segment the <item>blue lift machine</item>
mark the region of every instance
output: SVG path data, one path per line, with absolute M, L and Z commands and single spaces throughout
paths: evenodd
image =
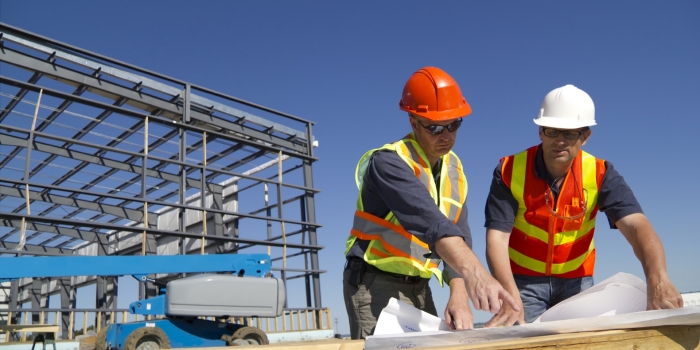
M 101 329 L 96 340 L 96 350 L 131 350 L 253 345 L 269 344 L 266 334 L 261 330 L 251 326 L 200 319 L 201 316 L 218 318 L 239 317 L 275 317 L 282 314 L 286 298 L 285 288 L 281 279 L 271 278 L 270 256 L 265 254 L 218 254 L 212 255 L 89 256 L 41 257 L 27 257 L 5 258 L 0 273 L 0 282 L 29 277 L 102 276 L 118 276 L 131 275 L 141 282 L 154 282 L 161 288 L 158 296 L 131 303 L 129 309 L 131 314 L 146 315 L 165 315 L 162 319 L 111 324 Z M 159 283 L 148 275 L 170 273 L 199 273 L 192 276 Z

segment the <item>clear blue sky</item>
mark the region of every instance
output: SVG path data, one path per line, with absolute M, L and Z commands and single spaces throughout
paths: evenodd
M 584 149 L 598 157 L 612 161 L 634 191 L 665 246 L 670 277 L 681 292 L 700 290 L 697 218 L 699 192 L 695 178 L 700 171 L 698 150 L 700 77 L 700 2 L 694 1 L 468 1 L 419 2 L 415 1 L 353 2 L 263 1 L 86 1 L 52 2 L 0 0 L 0 21 L 107 56 L 315 121 L 314 133 L 321 145 L 316 151 L 315 186 L 322 191 L 317 198 L 317 218 L 325 226 L 319 230 L 319 243 L 327 247 L 321 253 L 323 303 L 339 319 L 340 333 L 349 333 L 342 296 L 341 277 L 344 243 L 349 231 L 357 193 L 352 176 L 358 158 L 367 150 L 398 139 L 410 129 L 406 115 L 397 108 L 404 82 L 417 69 L 428 64 L 444 69 L 457 80 L 474 111 L 460 128 L 455 150 L 462 159 L 469 182 L 468 203 L 476 253 L 484 263 L 483 209 L 493 170 L 500 158 L 538 143 L 536 126 L 532 123 L 544 95 L 552 89 L 570 83 L 590 93 L 595 103 L 598 124 Z M 620 232 L 608 229 L 602 215 L 595 235 L 598 258 L 595 278 L 598 282 L 620 271 L 643 277 L 643 270 Z M 432 285 L 440 314 L 447 300 L 448 291 Z M 475 321 L 486 321 L 491 315 L 477 311 Z

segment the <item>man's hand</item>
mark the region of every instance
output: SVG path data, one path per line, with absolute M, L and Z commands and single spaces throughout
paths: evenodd
M 683 307 L 684 303 L 682 297 L 675 287 L 664 273 L 664 277 L 658 278 L 653 277 L 647 279 L 647 310 L 668 309 L 673 309 Z
M 641 262 L 647 281 L 647 310 L 664 309 L 682 308 L 684 303 L 680 294 L 670 280 L 667 275 L 665 255 L 662 244 L 658 236 L 644 214 L 638 213 L 634 213 L 626 216 L 616 222 L 616 225 L 631 245 L 635 254 Z
M 495 315 L 483 326 L 486 328 L 494 327 L 498 327 L 502 325 L 507 326 L 512 326 L 517 322 L 521 325 L 525 324 L 524 317 L 524 309 L 522 305 L 522 301 L 520 300 L 519 296 L 515 297 L 520 307 L 520 311 L 516 311 L 508 304 L 503 304 L 501 308 L 496 315 Z
M 442 258 L 447 263 L 462 276 L 466 290 L 475 308 L 479 310 L 488 311 L 495 314 L 501 307 L 501 300 L 509 305 L 515 310 L 520 312 L 521 308 L 513 298 L 501 285 L 501 284 L 488 273 L 470 248 L 469 248 L 461 237 L 451 236 L 439 239 L 435 244 L 435 248 L 437 252 Z
M 487 228 L 487 245 L 486 256 L 489 267 L 493 275 L 510 293 L 514 298 L 521 309 L 515 310 L 508 304 L 503 304 L 499 312 L 495 315 L 486 323 L 485 327 L 511 326 L 517 321 L 520 325 L 525 324 L 524 317 L 524 308 L 519 291 L 513 277 L 512 271 L 510 267 L 510 260 L 508 251 L 510 232 L 506 232 L 495 229 Z
M 484 311 L 488 311 L 494 314 L 498 312 L 501 308 L 501 301 L 509 305 L 514 311 L 520 311 L 523 309 L 508 292 L 503 288 L 499 282 L 495 279 L 479 264 L 477 268 L 473 270 L 471 274 L 467 274 L 467 276 L 464 280 L 467 291 L 475 308 Z
M 469 297 L 462 278 L 455 278 L 450 281 L 450 297 L 444 313 L 446 323 L 447 323 L 451 330 L 473 329 L 473 316 L 470 309 L 469 302 Z

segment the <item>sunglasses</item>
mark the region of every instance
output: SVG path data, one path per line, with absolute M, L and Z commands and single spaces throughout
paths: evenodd
M 578 139 L 582 134 L 588 130 L 588 128 L 581 130 L 564 130 L 541 127 L 543 134 L 548 137 L 552 138 L 556 138 L 561 132 L 565 138 L 571 140 Z
M 414 118 L 429 134 L 433 135 L 437 135 L 441 134 L 446 130 L 450 132 L 453 132 L 460 128 L 462 122 L 462 118 L 460 118 L 454 122 L 447 125 L 425 125 L 421 123 L 418 119 L 414 117 Z

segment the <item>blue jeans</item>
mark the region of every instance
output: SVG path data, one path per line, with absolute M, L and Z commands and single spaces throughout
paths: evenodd
M 563 278 L 544 276 L 536 276 L 514 275 L 514 279 L 520 293 L 525 313 L 525 322 L 530 323 L 536 319 L 547 310 L 558 303 L 575 295 L 593 286 L 593 276 L 578 278 Z

